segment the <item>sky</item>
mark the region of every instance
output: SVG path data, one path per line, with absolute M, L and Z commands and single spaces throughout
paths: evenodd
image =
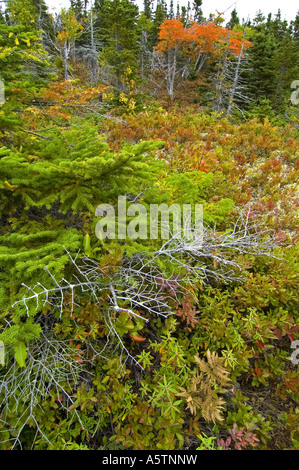
M 299 9 L 299 5 L 293 0 L 264 0 L 262 3 L 261 0 L 238 0 L 234 2 L 234 0 L 203 0 L 202 9 L 205 17 L 208 17 L 210 13 L 215 13 L 217 10 L 221 12 L 226 12 L 224 16 L 228 20 L 230 17 L 230 13 L 233 9 L 235 7 L 241 20 L 242 18 L 247 19 L 248 15 L 252 20 L 254 17 L 256 12 L 261 9 L 265 17 L 271 12 L 274 14 L 281 8 L 282 19 L 286 19 L 289 21 L 295 18 L 296 14 Z M 69 0 L 45 0 L 50 9 L 55 8 L 55 11 L 59 10 L 63 7 L 69 7 L 70 3 Z M 141 10 L 143 6 L 143 0 L 134 0 Z M 187 5 L 188 0 L 179 0 L 180 6 Z M 176 11 L 176 4 L 177 0 L 174 0 L 175 9 Z M 192 0 L 190 0 L 190 4 L 192 5 Z

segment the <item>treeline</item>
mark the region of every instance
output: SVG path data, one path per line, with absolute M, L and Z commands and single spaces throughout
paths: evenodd
M 299 14 L 290 23 L 283 19 L 279 10 L 275 15 L 269 14 L 267 18 L 259 11 L 253 20 L 240 20 L 236 8 L 231 13 L 231 19 L 226 23 L 221 13 L 213 14 L 206 18 L 201 10 L 202 0 L 197 0 L 187 7 L 178 5 L 175 9 L 172 0 L 169 7 L 164 0 L 145 0 L 142 12 L 131 0 L 97 0 L 89 2 L 81 0 L 71 0 L 69 9 L 53 14 L 49 12 L 43 0 L 8 0 L 0 18 L 0 31 L 2 42 L 7 32 L 13 48 L 17 39 L 13 34 L 21 33 L 21 46 L 31 43 L 34 58 L 38 53 L 48 55 L 36 61 L 31 77 L 33 82 L 46 77 L 43 65 L 47 62 L 47 71 L 65 80 L 79 78 L 92 86 L 100 82 L 112 87 L 118 99 L 121 93 L 135 95 L 146 94 L 152 97 L 168 96 L 170 101 L 183 101 L 183 90 L 191 90 L 191 102 L 234 117 L 268 117 L 272 120 L 289 117 L 288 111 L 291 104 L 291 84 L 299 77 Z M 10 72 L 4 67 L 0 72 L 3 80 L 9 84 L 11 80 Z M 8 52 L 3 61 L 9 63 L 11 59 Z M 16 53 L 11 65 L 15 66 Z M 41 33 L 41 40 L 36 39 Z

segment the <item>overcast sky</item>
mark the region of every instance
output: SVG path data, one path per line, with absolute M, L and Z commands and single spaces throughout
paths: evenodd
M 235 6 L 240 18 L 246 19 L 248 15 L 252 20 L 257 12 L 260 8 L 266 17 L 270 11 L 274 14 L 281 8 L 282 18 L 289 21 L 295 18 L 296 14 L 299 9 L 299 7 L 295 0 L 264 0 L 262 3 L 261 0 L 238 0 L 233 3 L 234 0 L 203 0 L 203 7 L 202 5 L 203 12 L 206 17 L 217 10 L 221 12 L 225 12 L 225 17 L 229 19 L 230 17 L 230 13 Z M 47 5 L 51 8 L 55 8 L 55 10 L 59 10 L 63 7 L 69 7 L 70 3 L 69 0 L 46 0 Z M 143 6 L 143 0 L 134 0 L 141 10 Z M 188 0 L 179 0 L 180 6 L 187 5 Z M 174 0 L 175 9 L 176 11 L 176 4 L 177 0 Z M 190 0 L 190 4 L 192 5 L 192 0 Z

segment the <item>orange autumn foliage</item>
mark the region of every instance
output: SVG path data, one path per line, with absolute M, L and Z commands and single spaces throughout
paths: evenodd
M 179 20 L 173 19 L 166 19 L 160 26 L 159 38 L 160 42 L 156 47 L 157 51 L 160 52 L 166 51 L 175 47 L 176 45 L 186 43 L 189 41 L 189 37 L 187 31 L 184 27 L 183 23 Z
M 41 89 L 39 93 L 35 98 L 42 105 L 38 107 L 28 107 L 23 115 L 27 122 L 30 122 L 31 127 L 35 130 L 46 123 L 41 119 L 50 120 L 59 118 L 65 120 L 69 120 L 74 114 L 79 115 L 84 112 L 86 107 L 96 107 L 98 103 L 98 97 L 100 94 L 104 97 L 106 96 L 105 92 L 108 88 L 101 84 L 94 87 L 84 87 L 72 80 L 65 81 L 59 82 L 49 84 L 46 88 Z
M 187 29 L 180 20 L 172 19 L 167 19 L 160 25 L 159 39 L 160 41 L 156 47 L 157 52 L 161 53 L 179 47 L 186 47 L 186 55 L 196 56 L 205 53 L 214 55 L 218 54 L 220 45 L 229 41 L 229 52 L 237 55 L 240 54 L 242 43 L 242 31 L 231 31 L 228 40 L 228 29 L 214 23 L 210 21 L 202 24 L 198 24 L 194 21 Z M 250 48 L 251 43 L 247 40 L 245 40 L 244 49 Z

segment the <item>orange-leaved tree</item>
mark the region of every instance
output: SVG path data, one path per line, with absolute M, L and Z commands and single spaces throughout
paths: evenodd
M 35 105 L 26 108 L 22 116 L 23 120 L 31 130 L 35 132 L 48 125 L 64 125 L 75 116 L 84 116 L 86 112 L 98 114 L 101 109 L 101 100 L 106 97 L 108 87 L 101 84 L 93 87 L 86 87 L 80 84 L 79 80 L 69 80 L 65 81 L 50 83 L 47 87 L 39 89 L 34 98 Z
M 229 30 L 216 23 L 211 21 L 200 24 L 192 21 L 187 28 L 179 19 L 167 19 L 160 25 L 159 42 L 155 49 L 157 52 L 157 61 L 160 67 L 167 71 L 165 76 L 169 98 L 173 100 L 175 77 L 181 72 L 186 73 L 186 69 L 192 60 L 194 64 L 194 69 L 198 72 L 201 70 L 206 60 L 210 56 L 219 57 L 223 49 L 223 45 L 227 45 L 228 53 L 238 55 L 242 51 L 250 46 L 249 40 L 243 40 L 241 31 L 232 31 L 228 34 Z
M 160 25 L 159 38 L 159 42 L 155 49 L 157 52 L 156 58 L 160 68 L 166 69 L 166 77 L 165 75 L 168 96 L 173 100 L 174 94 L 174 86 L 175 78 L 179 70 L 179 55 L 184 56 L 183 52 L 186 48 L 189 41 L 188 31 L 180 20 L 174 19 L 167 19 Z M 160 61 L 161 57 L 163 61 Z
M 196 70 L 200 71 L 206 60 L 209 54 L 217 57 L 221 54 L 222 46 L 227 44 L 228 52 L 232 54 L 239 55 L 242 48 L 243 40 L 242 31 L 229 31 L 228 28 L 223 27 L 210 21 L 202 24 L 193 23 L 191 27 L 188 30 L 188 34 L 193 43 L 193 49 L 192 51 L 196 59 L 196 63 L 195 66 Z M 243 49 L 247 49 L 252 44 L 247 40 L 244 41 Z

